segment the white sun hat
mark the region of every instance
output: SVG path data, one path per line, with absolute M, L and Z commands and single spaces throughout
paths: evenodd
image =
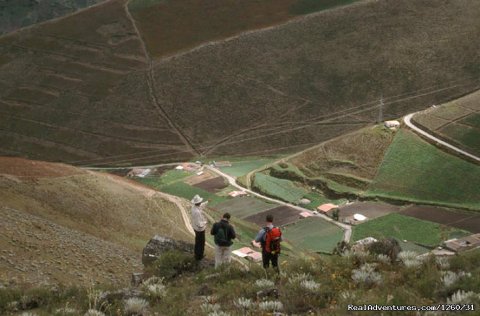
M 202 202 L 203 200 L 203 198 L 198 195 L 195 195 L 191 201 L 193 204 L 197 204 Z

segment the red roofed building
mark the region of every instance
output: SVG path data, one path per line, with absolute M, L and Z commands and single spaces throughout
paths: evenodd
M 334 211 L 338 209 L 338 206 L 330 203 L 326 203 L 326 204 L 321 205 L 317 207 L 317 211 L 322 214 L 330 216 L 333 212 Z

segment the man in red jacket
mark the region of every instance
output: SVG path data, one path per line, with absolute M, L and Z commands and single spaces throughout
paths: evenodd
M 256 237 L 252 242 L 252 245 L 259 247 L 259 243 L 262 249 L 262 256 L 263 266 L 266 270 L 268 268 L 271 262 L 273 268 L 279 273 L 278 263 L 278 259 L 280 252 L 281 232 L 280 228 L 273 226 L 273 215 L 270 214 L 266 216 L 266 226 L 259 231 Z

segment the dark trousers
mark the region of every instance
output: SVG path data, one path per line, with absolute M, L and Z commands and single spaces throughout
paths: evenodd
M 200 260 L 204 257 L 205 241 L 205 231 L 200 231 L 202 232 L 195 231 L 195 241 L 194 252 L 195 258 L 196 260 Z
M 262 258 L 263 266 L 266 270 L 269 266 L 271 261 L 271 263 L 273 268 L 277 270 L 278 270 L 278 254 L 272 254 L 268 252 L 264 249 L 262 249 Z

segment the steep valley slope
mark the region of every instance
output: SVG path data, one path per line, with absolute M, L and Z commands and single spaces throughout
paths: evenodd
M 471 0 L 447 1 L 438 0 L 360 1 L 353 4 L 300 17 L 278 26 L 249 32 L 223 40 L 203 43 L 189 51 L 181 51 L 166 58 L 155 58 L 143 39 L 145 30 L 130 12 L 127 1 L 113 0 L 102 5 L 62 19 L 0 38 L 0 154 L 82 165 L 130 165 L 184 160 L 201 155 L 255 155 L 299 150 L 386 118 L 397 117 L 462 95 L 478 87 L 480 33 L 480 2 Z M 379 103 L 382 96 L 385 105 L 380 109 Z
M 183 222 L 180 211 L 174 203 L 168 201 L 157 192 L 114 176 L 86 171 L 65 165 L 40 162 L 14 158 L 0 158 L 0 243 L 0 278 L 6 282 L 23 283 L 45 283 L 82 284 L 87 285 L 94 280 L 100 283 L 126 284 L 132 272 L 141 270 L 141 249 L 153 235 L 158 234 L 182 240 L 190 240 L 189 234 Z

